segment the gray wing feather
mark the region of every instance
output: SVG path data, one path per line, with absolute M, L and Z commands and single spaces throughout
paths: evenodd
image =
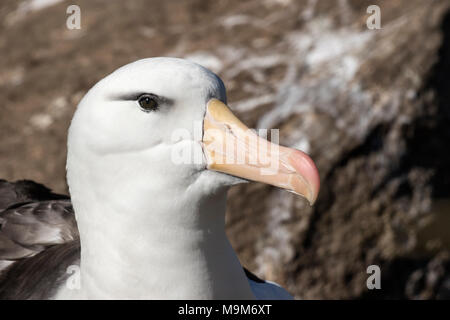
M 0 299 L 48 299 L 67 276 L 66 269 L 68 265 L 79 263 L 79 236 L 73 209 L 69 197 L 52 193 L 51 190 L 42 185 L 26 180 L 11 182 L 0 179 Z
M 50 200 L 56 200 L 69 199 L 69 197 L 65 195 L 55 194 L 48 188 L 41 184 L 39 184 L 29 180 L 22 180 L 14 182 L 9 182 L 0 178 L 0 212 L 10 207 L 19 203 Z
M 64 243 L 78 239 L 78 231 L 73 211 L 70 200 L 50 200 L 52 201 L 34 202 L 16 206 L 0 212 L 0 260 L 15 260 L 35 255 L 50 246 Z
M 70 275 L 67 271 L 69 266 L 75 265 L 79 265 L 80 253 L 80 245 L 78 240 L 52 246 L 31 257 L 16 261 L 13 266 L 8 268 L 7 272 L 0 276 L 0 300 L 7 299 L 21 300 L 26 299 L 51 299 L 57 291 L 67 280 Z

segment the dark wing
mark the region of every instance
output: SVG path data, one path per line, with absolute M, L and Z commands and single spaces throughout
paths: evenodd
M 48 267 L 57 260 L 60 266 L 65 267 L 60 258 L 68 256 L 78 258 L 79 254 L 79 236 L 73 209 L 69 197 L 52 193 L 47 187 L 30 181 L 20 181 L 12 183 L 0 179 L 0 297 L 27 298 L 23 294 L 32 294 L 31 285 L 38 280 L 52 282 L 45 275 L 45 271 L 50 271 L 54 276 L 58 273 Z M 35 297 L 28 295 L 29 299 Z
M 65 283 L 71 275 L 69 271 L 70 266 L 79 265 L 80 257 L 80 244 L 78 238 L 77 240 L 57 245 L 52 246 L 29 258 L 19 260 L 12 266 L 8 268 L 4 274 L 0 276 L 0 300 L 9 300 L 40 299 L 38 300 L 51 299 L 56 294 L 58 289 Z
M 39 184 L 29 180 L 22 180 L 14 182 L 9 182 L 0 178 L 0 212 L 6 209 L 11 206 L 16 205 L 20 203 L 36 201 L 69 199 L 69 197 L 65 195 L 56 194 L 42 184 Z
M 247 269 L 248 268 L 243 267 L 244 272 L 247 278 L 252 281 L 258 283 L 265 283 L 265 281 L 261 279 Z
M 244 271 L 245 273 L 251 289 L 256 299 L 261 300 L 292 300 L 294 299 L 292 295 L 278 284 L 270 281 L 266 281 L 261 279 L 252 273 L 244 267 Z
M 40 202 L 32 202 L 14 205 L 5 210 L 0 213 L 0 260 L 16 260 L 35 255 L 50 246 L 64 243 L 72 241 L 78 238 L 78 231 L 72 207 L 70 200 L 49 200 Z

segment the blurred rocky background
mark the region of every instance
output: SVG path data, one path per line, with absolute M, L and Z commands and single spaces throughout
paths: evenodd
M 230 191 L 227 221 L 229 235 L 242 263 L 259 276 L 282 284 L 298 298 L 360 299 L 383 298 L 417 299 L 450 298 L 450 30 L 450 0 L 337 0 L 251 0 L 109 1 L 3 0 L 0 5 L 0 177 L 10 180 L 31 179 L 42 183 L 61 193 L 67 193 L 65 175 L 66 131 L 77 103 L 92 85 L 119 66 L 141 58 L 156 56 L 175 56 L 191 59 L 215 71 L 226 82 L 230 107 L 252 128 L 280 128 L 280 143 L 307 151 L 317 163 L 321 176 L 322 190 L 316 205 L 311 209 L 304 200 L 289 193 L 256 183 L 235 187 Z M 81 7 L 81 30 L 68 30 L 66 9 L 72 3 Z M 381 267 L 381 290 L 367 290 L 367 266 L 374 264 Z M 381 7 L 381 30 L 368 30 L 366 23 L 370 15 L 366 10 L 372 3 Z

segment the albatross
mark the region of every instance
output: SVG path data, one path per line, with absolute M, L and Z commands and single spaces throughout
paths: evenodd
M 317 197 L 320 183 L 317 169 L 310 157 L 301 151 L 280 146 L 261 137 L 244 125 L 227 106 L 225 86 L 218 76 L 198 64 L 177 58 L 147 58 L 123 66 L 101 80 L 88 91 L 77 107 L 68 132 L 67 175 L 70 197 L 55 194 L 45 187 L 31 181 L 8 182 L 0 179 L 0 298 L 5 299 L 288 299 L 293 298 L 285 289 L 273 282 L 261 280 L 242 267 L 225 233 L 226 194 L 230 186 L 251 181 L 263 182 L 303 196 L 313 205 Z M 80 285 L 68 285 L 78 273 Z

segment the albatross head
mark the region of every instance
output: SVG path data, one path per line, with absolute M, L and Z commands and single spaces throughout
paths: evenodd
M 137 61 L 120 68 L 100 81 L 88 92 L 79 105 L 71 124 L 68 142 L 68 180 L 72 195 L 76 195 L 77 181 L 83 181 L 82 189 L 89 189 L 100 198 L 116 194 L 127 205 L 131 200 L 158 198 L 164 191 L 171 190 L 174 200 L 179 193 L 195 187 L 199 193 L 211 194 L 227 186 L 249 180 L 259 181 L 280 187 L 303 196 L 312 204 L 316 199 L 319 188 L 319 176 L 313 161 L 303 152 L 273 144 L 259 137 L 235 117 L 226 105 L 226 92 L 222 81 L 217 75 L 199 65 L 182 59 L 170 58 L 151 58 Z M 128 198 L 124 195 L 139 197 L 135 199 Z
M 110 272 L 117 275 L 119 267 L 126 270 L 127 255 L 137 257 L 149 256 L 149 242 L 165 243 L 167 247 L 183 246 L 186 252 L 197 246 L 216 252 L 218 247 L 208 249 L 212 241 L 205 241 L 215 231 L 224 228 L 222 215 L 225 207 L 225 191 L 228 186 L 250 180 L 259 181 L 283 188 L 303 196 L 313 203 L 316 199 L 319 188 L 319 176 L 313 161 L 303 152 L 273 144 L 259 137 L 235 117 L 227 107 L 225 87 L 218 76 L 197 64 L 180 59 L 170 58 L 151 58 L 138 61 L 120 68 L 96 84 L 84 97 L 77 108 L 70 127 L 68 139 L 67 177 L 82 241 L 82 263 L 89 267 L 88 259 L 108 265 L 120 250 L 122 258 Z M 160 261 L 179 261 L 166 250 L 158 255 Z M 206 264 L 201 267 L 192 262 L 192 273 L 198 273 L 200 268 L 215 269 Z M 177 237 L 185 243 L 168 244 Z M 217 258 L 218 268 L 226 265 Z M 155 260 L 143 265 L 151 264 L 156 269 Z M 187 265 L 190 258 L 186 256 L 183 262 Z M 161 265 L 161 270 L 170 270 L 167 266 Z M 140 272 L 134 269 L 132 279 Z

